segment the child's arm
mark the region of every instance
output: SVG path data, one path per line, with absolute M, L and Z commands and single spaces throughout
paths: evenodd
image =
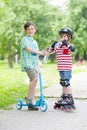
M 51 46 L 51 50 L 53 51 L 55 47 L 55 45 L 57 42 L 56 40 Z
M 75 46 L 71 44 L 69 44 L 68 47 L 73 53 L 75 50 Z
M 54 42 L 55 43 L 51 44 L 51 46 L 46 48 L 46 51 L 49 53 L 53 52 L 55 47 L 55 45 L 57 42 L 58 41 Z
M 65 40 L 63 40 L 62 43 L 64 45 L 67 47 L 69 48 L 67 49 L 70 49 L 73 53 L 75 50 L 75 46 L 73 44 L 69 43 Z
M 48 53 L 45 51 L 33 50 L 31 48 L 27 47 L 25 47 L 25 51 L 36 54 L 37 55 L 46 55 Z

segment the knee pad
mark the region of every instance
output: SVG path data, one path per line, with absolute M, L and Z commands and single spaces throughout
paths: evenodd
M 66 87 L 70 86 L 70 83 L 68 79 L 60 79 L 60 83 L 62 87 Z
M 64 79 L 60 79 L 60 82 L 61 86 L 65 86 L 65 80 Z

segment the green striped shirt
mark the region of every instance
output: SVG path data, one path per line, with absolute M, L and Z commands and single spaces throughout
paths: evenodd
M 39 64 L 39 60 L 38 55 L 37 55 L 34 53 L 29 52 L 25 51 L 25 47 L 29 47 L 30 48 L 33 50 L 39 50 L 37 42 L 31 37 L 29 36 L 24 36 L 21 41 L 20 45 L 21 51 L 21 67 L 22 71 L 24 71 L 24 67 L 31 68 L 36 68 L 34 69 L 38 70 Z

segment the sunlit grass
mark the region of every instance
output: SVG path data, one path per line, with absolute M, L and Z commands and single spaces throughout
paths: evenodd
M 8 104 L 9 105 L 16 103 L 17 99 L 17 98 L 21 97 L 23 98 L 25 97 L 27 93 L 28 85 L 29 81 L 26 80 L 28 80 L 27 76 L 25 72 L 21 72 L 21 70 L 20 65 L 16 66 L 14 64 L 14 68 L 9 70 L 8 65 L 6 61 L 0 61 L 0 108 L 6 108 L 4 109 L 8 108 Z M 42 81 L 44 82 L 42 82 L 44 89 L 48 87 L 51 87 L 59 82 L 59 78 L 58 71 L 56 69 L 56 63 L 48 63 L 46 64 L 42 64 L 41 69 L 42 77 Z M 73 69 L 73 74 L 76 73 L 83 72 L 87 72 L 87 66 L 80 66 L 78 67 L 74 66 Z M 39 85 L 36 90 L 37 93 L 39 90 Z
M 27 89 L 27 86 L 24 80 L 24 77 L 26 77 L 26 74 L 21 72 L 21 70 L 19 66 L 18 67 L 14 67 L 14 69 L 9 69 L 8 66 L 7 62 L 0 61 L 0 108 L 6 108 L 7 106 L 16 102 L 17 98 L 22 97 L 24 97 L 26 93 Z

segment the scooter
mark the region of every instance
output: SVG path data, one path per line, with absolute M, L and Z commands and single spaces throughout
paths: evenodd
M 18 99 L 16 104 L 16 108 L 19 110 L 24 106 L 36 106 L 41 108 L 39 109 L 43 112 L 45 112 L 48 108 L 48 106 L 44 99 L 43 91 L 42 82 L 42 76 L 40 72 L 39 74 L 39 79 L 40 91 L 40 95 L 38 100 L 36 100 L 35 104 L 31 105 L 32 104 L 27 104 L 22 100 L 24 99 L 20 98 Z

